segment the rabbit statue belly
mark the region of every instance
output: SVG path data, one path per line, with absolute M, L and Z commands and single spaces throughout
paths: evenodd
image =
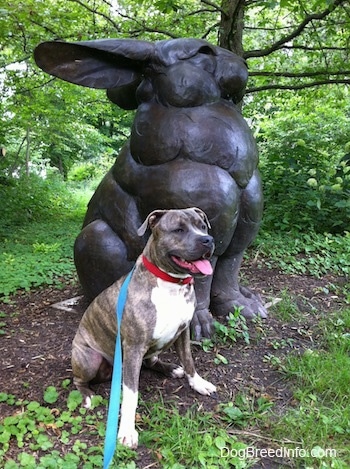
M 155 42 L 120 39 L 111 39 L 76 43 L 48 42 L 40 44 L 35 51 L 35 59 L 42 69 L 65 80 L 85 86 L 106 89 L 109 99 L 124 109 L 137 108 L 130 139 L 124 146 L 111 169 L 101 182 L 89 204 L 82 230 L 75 243 L 75 262 L 80 281 L 87 295 L 94 297 L 130 269 L 145 245 L 146 239 L 137 236 L 137 229 L 145 217 L 153 210 L 198 206 L 209 216 L 216 247 L 213 258 L 214 276 L 196 279 L 197 308 L 191 325 L 196 338 L 210 335 L 212 319 L 209 309 L 216 315 L 227 315 L 236 306 L 242 306 L 242 314 L 247 317 L 258 315 L 266 317 L 266 311 L 258 295 L 239 285 L 238 276 L 244 251 L 256 236 L 262 218 L 263 202 L 260 177 L 257 169 L 258 153 L 252 133 L 236 105 L 242 99 L 247 78 L 247 69 L 244 60 L 231 52 L 198 39 L 178 39 Z
M 176 158 L 182 158 L 221 167 L 231 175 L 240 187 L 245 188 L 258 164 L 258 155 L 256 145 L 248 126 L 235 105 L 220 98 L 217 103 L 212 103 L 198 107 L 180 108 L 166 108 L 156 103 L 141 105 L 136 115 L 131 135 L 130 148 L 133 158 L 144 165 L 155 165 L 168 162 Z

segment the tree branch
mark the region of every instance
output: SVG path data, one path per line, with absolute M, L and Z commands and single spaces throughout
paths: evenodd
M 12 61 L 5 64 L 4 65 L 0 64 L 0 70 L 6 70 L 6 68 L 16 64 L 16 65 L 23 62 L 25 63 L 31 58 L 31 54 L 21 58 L 15 59 Z
M 56 39 L 63 39 L 57 33 L 57 32 L 45 25 L 36 21 L 32 18 L 30 17 L 29 21 L 33 24 L 38 26 L 48 33 L 50 34 L 50 36 Z
M 249 94 L 269 90 L 299 90 L 319 86 L 325 85 L 340 84 L 345 84 L 350 85 L 350 78 L 348 79 L 334 79 L 322 80 L 295 85 L 290 85 L 270 84 L 258 87 L 253 87 L 246 90 L 245 94 Z
M 218 27 L 220 26 L 220 22 L 216 23 L 209 27 L 206 32 L 203 33 L 201 37 L 202 39 L 206 39 L 211 32 L 213 31 L 217 31 Z
M 194 16 L 199 15 L 203 13 L 215 13 L 215 10 L 212 10 L 208 8 L 205 8 L 191 12 L 188 13 L 187 16 Z
M 88 5 L 84 3 L 80 0 L 67 0 L 78 4 L 90 12 L 103 18 L 109 23 L 119 32 L 120 30 L 120 28 L 118 24 L 111 19 L 111 17 L 99 11 L 95 8 L 93 8 Z
M 24 89 L 19 89 L 16 91 L 16 95 L 19 94 L 29 93 L 34 90 L 40 88 L 44 87 L 50 83 L 56 80 L 56 77 L 53 77 L 44 82 L 30 88 Z
M 248 51 L 244 53 L 244 58 L 259 57 L 263 57 L 269 55 L 277 50 L 281 49 L 282 46 L 293 39 L 301 34 L 304 30 L 308 24 L 314 20 L 321 20 L 333 12 L 336 7 L 347 1 L 348 0 L 335 0 L 333 4 L 320 13 L 314 13 L 307 16 L 305 18 L 296 29 L 273 44 L 271 46 L 264 49 Z
M 306 72 L 302 72 L 298 73 L 294 72 L 280 72 L 258 71 L 249 71 L 249 76 L 267 76 L 276 77 L 297 78 L 313 77 L 320 76 L 328 76 L 333 75 L 337 76 L 342 75 L 350 75 L 350 71 L 337 71 L 323 70 L 325 71 Z
M 141 24 L 140 25 L 139 29 L 134 29 L 129 31 L 130 36 L 138 36 L 146 31 L 161 34 L 165 36 L 167 36 L 173 39 L 179 38 L 178 37 L 178 36 L 166 30 L 162 30 L 157 28 L 151 28 Z
M 295 45 L 291 46 L 285 45 L 280 48 L 282 49 L 290 49 L 288 50 L 298 49 L 308 51 L 313 51 L 318 52 L 323 50 L 332 51 L 348 51 L 349 49 L 345 47 L 327 46 L 314 47 L 310 47 L 302 45 Z
M 218 5 L 208 0 L 201 0 L 201 3 L 203 3 L 211 7 L 216 11 L 226 16 L 227 14 L 227 12 L 222 8 Z
M 314 32 L 314 33 L 316 40 L 316 41 L 319 45 L 319 47 L 322 47 L 322 42 L 320 38 L 319 33 L 316 27 L 315 26 L 314 22 L 311 22 L 311 27 Z M 323 49 L 321 51 L 321 56 L 322 56 L 326 67 L 330 66 L 329 65 L 329 63 L 327 55 Z M 306 15 L 309 13 L 307 11 L 303 4 L 302 0 L 299 0 L 299 4 L 303 10 Z

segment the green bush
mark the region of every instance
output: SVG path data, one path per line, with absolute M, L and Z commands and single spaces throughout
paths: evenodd
M 287 231 L 294 229 L 305 232 L 314 231 L 318 233 L 342 233 L 350 228 L 350 166 L 348 161 L 342 160 L 350 148 L 350 130 L 348 120 L 350 109 L 345 100 L 339 101 L 339 106 L 330 107 L 325 100 L 322 91 L 318 91 L 321 100 L 317 101 L 316 93 L 312 100 L 300 94 L 293 95 L 287 103 L 289 108 L 276 96 L 270 96 L 271 102 L 265 104 L 265 108 L 260 110 L 260 114 L 254 116 L 259 126 L 257 130 L 257 138 L 260 154 L 260 164 L 264 187 L 265 209 L 263 223 L 264 228 L 270 231 L 280 230 Z
M 44 179 L 34 174 L 16 179 L 12 177 L 7 184 L 0 184 L 0 198 L 2 206 L 2 222 L 0 226 L 0 239 L 8 234 L 8 229 L 22 225 L 28 222 L 43 220 L 53 215 L 59 217 L 62 212 L 70 209 L 73 201 L 70 189 L 58 174 L 54 173 Z
M 315 230 L 317 232 L 341 233 L 349 229 L 350 223 L 350 166 L 342 165 L 340 171 L 336 164 L 330 165 L 329 160 L 318 155 L 316 150 L 306 146 L 305 142 L 297 141 L 291 152 L 282 159 L 278 154 L 275 158 L 271 152 L 266 162 L 261 165 L 264 184 L 265 210 L 264 219 L 264 225 L 267 230 L 277 229 L 288 230 L 295 228 L 301 231 Z
M 79 182 L 95 178 L 97 175 L 96 167 L 94 164 L 90 163 L 86 163 L 78 166 L 73 167 L 69 173 L 68 178 L 69 180 L 74 181 L 79 181 Z

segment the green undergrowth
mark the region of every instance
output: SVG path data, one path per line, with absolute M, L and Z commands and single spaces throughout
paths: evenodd
M 56 178 L 44 181 L 34 176 L 23 180 L 14 182 L 9 186 L 0 186 L 0 193 L 3 206 L 4 221 L 0 228 L 0 297 L 3 301 L 10 295 L 21 289 L 28 290 L 34 287 L 54 284 L 59 286 L 62 280 L 71 279 L 74 274 L 73 254 L 73 242 L 80 230 L 87 203 L 91 193 L 78 186 L 69 186 Z
M 271 458 L 283 453 L 282 460 L 292 468 L 325 469 L 346 469 L 350 463 L 348 444 L 350 436 L 350 403 L 348 391 L 350 363 L 350 308 L 321 318 L 317 325 L 318 343 L 301 353 L 290 353 L 291 343 L 287 337 L 274 342 L 273 350 L 284 350 L 278 361 L 264 359 L 265 366 L 279 369 L 279 382 L 282 387 L 288 384 L 294 396 L 286 402 L 282 412 L 268 394 L 255 395 L 244 389 L 234 393 L 230 401 L 219 402 L 213 412 L 206 412 L 199 402 L 184 411 L 176 400 L 164 402 L 162 396 L 155 391 L 154 396 L 145 402 L 140 395 L 137 418 L 141 454 L 147 451 L 155 467 L 168 469 L 207 468 L 250 468 L 258 461 L 268 464 L 266 449 L 273 451 Z M 0 466 L 5 469 L 38 468 L 76 469 L 102 467 L 107 401 L 100 396 L 94 397 L 92 409 L 81 408 L 82 397 L 78 391 L 72 391 L 72 382 L 66 378 L 59 388 L 50 385 L 45 389 L 41 402 L 24 400 L 20 397 L 0 392 L 0 407 L 8 409 L 0 421 Z M 252 343 L 244 318 L 241 322 L 236 310 L 225 327 L 216 326 L 216 333 L 212 342 L 215 349 Z M 111 469 L 142 469 L 138 463 L 139 453 L 118 445 Z M 212 367 L 226 366 L 221 360 L 213 360 Z
M 350 309 L 345 309 L 320 320 L 318 327 L 320 333 L 318 342 L 314 348 L 307 349 L 302 355 L 288 354 L 283 361 L 283 371 L 292 385 L 293 391 L 293 399 L 292 404 L 281 417 L 276 420 L 270 428 L 271 436 L 280 439 L 284 437 L 292 442 L 286 447 L 300 447 L 308 450 L 309 456 L 305 456 L 303 460 L 307 467 L 336 468 L 345 468 L 350 467 L 350 451 L 349 447 L 350 431 L 350 396 L 348 391 L 350 379 Z M 324 455 L 326 450 L 333 456 L 327 461 L 320 457 L 319 466 L 314 466 L 315 458 L 310 457 L 311 448 L 319 448 L 319 454 Z
M 325 233 L 321 234 L 313 232 L 305 233 L 292 230 L 290 233 L 280 232 L 270 232 L 262 230 L 259 234 L 250 251 L 250 257 L 259 263 L 260 261 L 265 267 L 278 268 L 288 274 L 305 274 L 320 277 L 329 273 L 336 275 L 350 277 L 350 232 L 345 232 L 341 235 Z
M 223 346 L 230 347 L 237 343 L 237 341 L 242 340 L 248 345 L 250 344 L 250 338 L 249 329 L 245 318 L 240 313 L 240 308 L 235 308 L 234 311 L 229 314 L 225 323 L 214 320 L 213 326 L 214 324 L 214 333 L 212 338 L 204 338 L 199 342 L 194 343 L 198 345 L 206 352 L 210 351 L 214 351 L 215 355 L 214 359 L 214 363 L 218 365 L 220 364 L 227 365 L 229 362 L 227 358 L 223 354 L 218 347 L 219 344 Z
M 251 467 L 254 461 L 246 457 L 241 457 L 248 445 L 226 431 L 225 408 L 219 410 L 215 417 L 212 413 L 205 412 L 196 405 L 189 409 L 182 415 L 174 405 L 164 405 L 161 398 L 155 403 L 142 403 L 143 419 L 146 428 L 141 434 L 141 443 L 152 449 L 161 467 L 172 469 L 203 468 L 214 469 L 218 467 L 227 468 L 234 467 L 238 469 Z M 227 448 L 231 449 L 231 457 L 225 457 Z
M 37 469 L 52 468 L 78 468 L 82 462 L 86 468 L 93 467 L 102 467 L 102 454 L 101 445 L 88 447 L 84 439 L 84 426 L 86 433 L 87 426 L 91 433 L 103 437 L 105 433 L 104 414 L 94 407 L 101 403 L 102 398 L 98 397 L 94 398 L 92 409 L 88 411 L 81 407 L 82 397 L 78 391 L 73 391 L 69 393 L 66 404 L 63 408 L 59 408 L 55 405 L 61 390 L 57 390 L 52 385 L 44 391 L 43 404 L 36 401 L 24 401 L 17 397 L 10 394 L 0 393 L 0 402 L 13 409 L 11 413 L 0 421 L 0 465 L 5 469 L 16 469 L 22 467 Z M 15 448 L 17 455 L 13 458 L 7 455 Z M 62 383 L 62 387 L 67 387 L 67 381 Z M 55 449 L 59 443 L 60 449 Z M 63 446 L 64 451 L 60 451 Z
M 5 469 L 18 469 L 22 467 L 29 469 L 55 468 L 60 469 L 97 468 L 102 467 L 103 455 L 103 446 L 105 434 L 106 402 L 101 396 L 94 396 L 91 410 L 81 407 L 82 397 L 78 391 L 71 391 L 68 395 L 69 380 L 65 380 L 60 390 L 50 385 L 44 392 L 43 403 L 24 401 L 13 395 L 0 392 L 0 403 L 11 409 L 7 416 L 0 420 L 0 466 Z M 195 405 L 182 415 L 174 404 L 170 403 L 165 404 L 161 398 L 153 403 L 140 402 L 138 428 L 140 435 L 140 446 L 144 445 L 151 450 L 154 460 L 159 462 L 160 467 L 175 469 L 198 468 L 204 467 L 211 469 L 218 467 L 217 460 L 221 460 L 220 467 L 242 469 L 250 467 L 254 461 L 239 455 L 249 446 L 230 434 L 224 429 L 232 419 L 232 410 L 223 406 L 223 410 L 214 418 L 213 414 L 205 412 Z M 118 444 L 111 468 L 128 469 L 137 468 L 137 453 Z M 58 406 L 57 401 L 64 388 L 68 394 L 66 402 L 63 406 Z M 230 448 L 232 457 L 225 454 L 226 448 Z M 91 435 L 96 441 L 96 445 L 91 444 Z M 89 441 L 85 438 L 89 433 Z M 11 457 L 12 452 L 17 456 Z

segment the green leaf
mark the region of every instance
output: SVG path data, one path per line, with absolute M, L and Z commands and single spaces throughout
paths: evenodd
M 27 406 L 27 409 L 30 411 L 36 411 L 40 408 L 40 404 L 39 403 L 35 401 L 31 401 Z
M 222 448 L 226 447 L 226 441 L 223 437 L 219 436 L 215 438 L 214 441 L 216 447 L 221 450 Z
M 78 390 L 74 390 L 72 391 L 71 391 L 68 397 L 67 404 L 68 409 L 71 411 L 75 410 L 76 408 L 80 406 L 83 400 L 83 398 L 81 394 Z
M 25 452 L 18 454 L 18 458 L 20 462 L 20 466 L 24 467 L 27 469 L 34 469 L 36 468 L 36 464 L 35 457 L 32 455 Z
M 44 401 L 51 404 L 56 402 L 58 398 L 59 394 L 54 386 L 50 386 L 48 387 L 47 387 L 44 393 Z
M 13 460 L 11 459 L 7 461 L 6 462 L 4 466 L 4 469 L 18 469 L 19 467 L 19 465 Z
M 53 444 L 50 440 L 48 436 L 44 434 L 40 434 L 37 439 L 37 443 L 39 446 L 41 450 L 45 451 L 53 447 Z
M 232 421 L 239 420 L 243 417 L 243 413 L 242 412 L 238 407 L 234 406 L 228 406 L 223 409 L 224 412 Z

